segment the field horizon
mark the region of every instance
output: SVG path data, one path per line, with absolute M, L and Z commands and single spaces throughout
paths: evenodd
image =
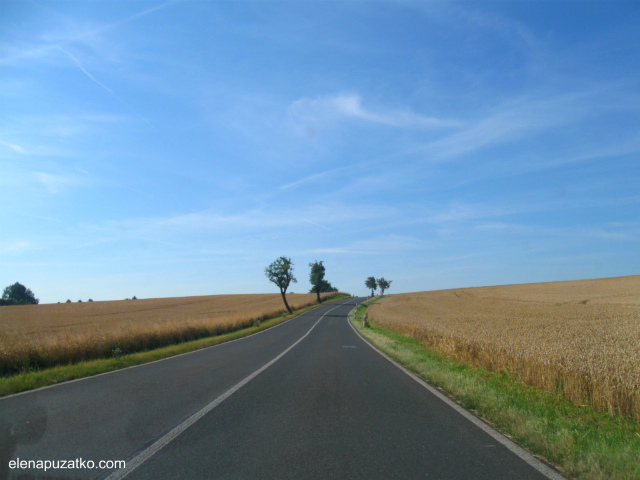
M 561 393 L 576 404 L 588 404 L 603 412 L 640 418 L 640 274 L 621 277 L 450 289 L 388 295 L 369 307 L 369 319 L 377 324 L 416 338 L 429 347 L 469 364 L 500 372 L 505 372 L 529 385 L 548 391 Z
M 267 294 L 234 294 L 105 301 L 27 305 L 13 305 L 0 307 L 0 375 L 6 375 L 98 358 L 107 358 L 234 331 L 266 319 L 285 315 L 286 310 L 279 293 Z M 301 294 L 289 293 L 286 299 L 293 310 L 317 303 L 315 294 Z M 335 293 L 321 294 L 323 298 L 335 297 Z
M 595 282 L 619 279 L 627 279 L 640 278 L 640 274 L 636 274 L 632 275 L 627 275 L 615 276 L 588 278 L 565 280 L 551 280 L 539 282 L 510 283 L 466 286 L 454 287 L 443 289 L 417 290 L 413 291 L 395 293 L 386 291 L 385 296 L 391 296 L 401 294 L 407 294 L 429 292 L 435 292 L 459 290 L 478 289 L 506 287 L 529 286 L 538 285 L 538 286 L 564 284 L 584 282 Z

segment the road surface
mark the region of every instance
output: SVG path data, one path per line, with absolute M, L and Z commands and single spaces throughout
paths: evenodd
M 39 479 L 232 479 L 436 479 L 539 480 L 562 478 L 512 452 L 495 434 L 490 435 L 371 348 L 354 332 L 345 317 L 359 299 L 347 299 L 324 305 L 260 334 L 170 359 L 0 399 L 0 478 Z M 126 460 L 126 468 L 87 468 L 9 469 L 9 461 L 68 461 L 67 466 L 86 467 L 88 461 Z

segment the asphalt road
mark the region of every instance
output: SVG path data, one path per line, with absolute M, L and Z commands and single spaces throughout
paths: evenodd
M 349 325 L 345 316 L 361 299 L 347 299 L 321 306 L 279 326 L 250 337 L 170 359 L 28 393 L 0 399 L 0 478 L 31 479 L 226 479 L 492 479 L 542 480 L 549 478 L 500 438 L 483 430 L 371 348 Z M 126 469 L 8 469 L 10 459 L 25 461 L 81 460 L 85 461 L 127 460 Z

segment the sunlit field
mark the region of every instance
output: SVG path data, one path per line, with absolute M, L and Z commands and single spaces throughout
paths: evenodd
M 0 307 L 0 374 L 5 375 L 25 370 L 75 362 L 89 359 L 110 357 L 236 330 L 253 324 L 260 318 L 269 318 L 285 314 L 281 294 L 247 294 L 95 302 L 10 306 Z M 299 308 L 316 303 L 316 294 L 288 294 L 287 300 L 291 308 Z M 326 298 L 336 294 L 322 294 Z
M 630 416 L 640 420 L 640 275 L 592 280 L 459 289 L 392 295 L 373 304 L 369 309 L 369 318 L 377 324 L 397 330 L 421 340 L 428 346 L 468 363 L 495 371 L 505 371 L 528 384 L 550 391 L 558 391 L 577 404 L 589 404 L 602 411 Z

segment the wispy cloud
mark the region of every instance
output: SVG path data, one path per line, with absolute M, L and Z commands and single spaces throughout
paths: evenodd
M 15 253 L 24 251 L 28 250 L 33 247 L 31 242 L 27 241 L 17 240 L 19 241 L 13 241 L 0 243 L 0 253 Z
M 389 109 L 384 108 L 377 110 L 368 109 L 363 106 L 361 96 L 357 94 L 338 94 L 336 95 L 324 96 L 311 98 L 307 97 L 302 98 L 292 103 L 289 108 L 289 113 L 294 116 L 307 121 L 320 123 L 340 119 L 352 119 L 395 127 L 449 127 L 459 125 L 455 121 L 439 119 L 415 113 L 409 110 Z
M 396 252 L 409 252 L 413 250 L 429 248 L 431 243 L 412 236 L 393 234 L 389 234 L 368 239 L 351 242 L 341 246 L 317 248 L 305 251 L 306 254 L 337 254 L 360 255 L 378 255 Z
M 277 187 L 281 190 L 285 190 L 316 182 L 325 179 L 332 177 L 337 174 L 345 171 L 349 167 L 340 167 L 313 174 L 292 182 Z
M 21 146 L 13 143 L 2 141 L 0 141 L 0 145 L 1 145 L 8 148 L 17 153 L 24 154 L 26 153 L 25 149 Z
M 108 234 L 113 233 L 117 238 L 136 237 L 162 238 L 166 235 L 189 235 L 199 232 L 223 232 L 227 235 L 232 235 L 240 231 L 256 231 L 265 232 L 293 228 L 307 228 L 311 227 L 326 229 L 349 222 L 369 220 L 375 218 L 392 217 L 397 214 L 397 210 L 391 207 L 371 205 L 339 205 L 335 203 L 302 207 L 295 209 L 253 209 L 238 213 L 204 211 L 172 216 L 129 220 L 107 221 L 87 228 Z
M 33 172 L 33 178 L 42 186 L 43 186 L 48 193 L 55 194 L 60 193 L 71 187 L 86 186 L 92 183 L 90 179 L 87 175 L 82 176 L 75 174 L 56 174 L 44 172 Z
M 533 133 L 567 124 L 592 113 L 586 106 L 586 97 L 591 96 L 589 92 L 545 96 L 537 98 L 528 96 L 508 102 L 496 108 L 488 115 L 465 128 L 448 136 L 427 145 L 427 149 L 434 152 L 441 157 L 452 157 L 493 145 L 511 142 Z
M 18 63 L 25 60 L 47 60 L 51 58 L 55 51 L 73 43 L 86 43 L 99 34 L 136 20 L 180 2 L 184 0 L 170 0 L 128 16 L 119 20 L 94 26 L 88 26 L 78 27 L 75 21 L 65 18 L 66 22 L 65 29 L 58 32 L 51 32 L 44 34 L 39 38 L 45 42 L 38 45 L 19 46 L 14 44 L 4 43 L 1 50 L 5 54 L 0 57 L 0 65 L 9 65 Z M 57 17 L 63 16 L 56 12 Z

